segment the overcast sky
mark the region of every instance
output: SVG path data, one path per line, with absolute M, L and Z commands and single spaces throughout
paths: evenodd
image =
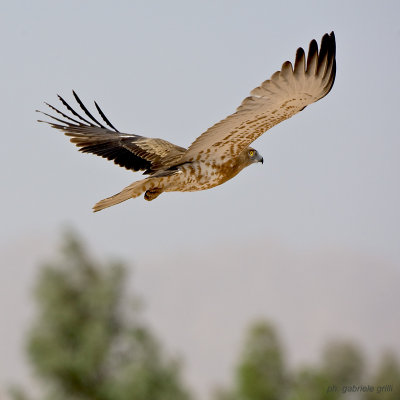
M 170 1 L 166 2 L 126 1 L 77 1 L 59 2 L 39 0 L 7 2 L 1 14 L 0 105 L 2 116 L 1 176 L 2 194 L 0 245 L 3 266 L 0 271 L 1 312 L 5 322 L 0 346 L 6 346 L 13 364 L 0 369 L 0 383 L 17 378 L 23 369 L 21 358 L 22 333 L 30 316 L 29 290 L 37 271 L 37 263 L 53 248 L 62 226 L 72 225 L 85 237 L 95 254 L 121 257 L 131 263 L 138 272 L 152 260 L 164 259 L 167 264 L 182 254 L 187 264 L 209 253 L 217 256 L 202 258 L 218 267 L 224 258 L 219 248 L 239 250 L 243 256 L 237 263 L 251 271 L 252 260 L 263 263 L 264 248 L 272 243 L 294 254 L 314 254 L 325 250 L 362 255 L 362 259 L 380 260 L 373 265 L 389 265 L 398 278 L 400 261 L 399 118 L 400 60 L 400 3 L 396 1 L 305 1 L 299 2 L 245 1 Z M 44 101 L 57 105 L 57 93 L 72 101 L 73 88 L 91 108 L 95 99 L 114 125 L 121 131 L 162 138 L 186 147 L 208 127 L 232 113 L 249 91 L 271 76 L 287 60 L 293 61 L 296 49 L 335 30 L 337 45 L 337 73 L 335 85 L 328 96 L 258 139 L 253 146 L 264 156 L 264 164 L 249 167 L 230 182 L 211 190 L 194 193 L 165 193 L 151 203 L 138 198 L 95 214 L 91 212 L 92 204 L 115 193 L 139 177 L 103 159 L 79 153 L 62 134 L 37 121 L 36 109 L 46 110 Z M 159 299 L 151 287 L 145 293 L 151 318 L 151 305 Z M 181 271 L 172 279 L 183 280 Z

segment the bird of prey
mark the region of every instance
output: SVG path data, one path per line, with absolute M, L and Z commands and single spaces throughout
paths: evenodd
M 86 116 L 80 116 L 61 96 L 57 96 L 73 117 L 69 116 L 47 103 L 51 109 L 62 116 L 58 118 L 45 113 L 52 121 L 42 121 L 63 132 L 82 152 L 96 154 L 132 171 L 144 171 L 145 178 L 134 182 L 115 195 L 100 201 L 92 207 L 95 212 L 139 196 L 144 193 L 144 198 L 150 202 L 164 192 L 205 190 L 221 184 L 236 176 L 242 169 L 254 163 L 263 162 L 263 158 L 250 144 L 273 126 L 303 110 L 306 106 L 319 100 L 328 94 L 334 83 L 336 70 L 335 49 L 335 36 L 332 32 L 323 36 L 319 50 L 315 39 L 310 42 L 307 57 L 302 47 L 297 50 L 294 65 L 288 61 L 284 62 L 280 71 L 275 72 L 270 78 L 251 91 L 250 96 L 244 99 L 236 111 L 204 132 L 186 149 L 159 138 L 149 138 L 133 134 L 120 133 L 110 122 L 95 101 L 95 106 L 103 122 L 100 122 L 93 116 L 74 92 L 74 97 Z

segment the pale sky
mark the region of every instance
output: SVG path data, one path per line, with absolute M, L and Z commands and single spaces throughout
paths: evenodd
M 227 258 L 245 269 L 236 277 L 246 292 L 246 273 L 251 275 L 252 259 L 262 264 L 271 242 L 290 254 L 349 253 L 362 256 L 353 262 L 358 272 L 364 260 L 378 260 L 372 265 L 387 265 L 397 278 L 400 272 L 400 200 L 399 179 L 400 161 L 399 95 L 400 83 L 400 3 L 396 1 L 309 1 L 297 2 L 247 1 L 157 2 L 135 1 L 77 1 L 59 2 L 39 0 L 7 2 L 0 16 L 1 58 L 0 103 L 3 139 L 0 151 L 2 194 L 0 245 L 4 266 L 0 270 L 1 316 L 4 320 L 1 343 L 11 360 L 9 365 L 0 367 L 0 386 L 27 374 L 22 359 L 23 332 L 29 324 L 32 308 L 29 292 L 36 274 L 38 262 L 52 252 L 62 226 L 71 225 L 88 241 L 94 254 L 119 257 L 132 264 L 139 278 L 152 270 L 148 260 L 165 260 L 164 270 L 181 256 L 186 263 L 196 265 L 199 258 L 218 268 L 225 261 L 220 249 L 240 251 L 243 258 Z M 140 177 L 96 156 L 80 154 L 64 135 L 36 121 L 35 109 L 45 110 L 44 100 L 58 107 L 56 93 L 71 101 L 73 88 L 91 110 L 95 99 L 112 122 L 120 131 L 161 138 L 186 147 L 203 131 L 234 111 L 244 97 L 288 60 L 293 61 L 297 47 L 307 47 L 311 39 L 319 41 L 324 33 L 334 30 L 337 42 L 337 73 L 335 85 L 328 96 L 259 138 L 253 145 L 264 157 L 264 164 L 249 167 L 231 181 L 215 189 L 194 193 L 166 193 L 151 203 L 138 198 L 93 215 L 91 208 L 95 202 L 116 192 Z M 204 387 L 214 380 L 207 368 L 201 368 L 195 355 L 178 348 L 183 339 L 190 349 L 190 338 L 177 338 L 166 322 L 157 326 L 173 348 L 187 355 L 193 387 Z M 156 290 L 139 288 L 149 306 L 149 318 L 157 325 L 153 305 L 158 303 L 163 282 L 159 282 Z M 169 279 L 189 285 L 197 285 L 180 271 Z M 252 305 L 245 309 L 239 329 L 251 322 Z M 324 341 L 328 326 L 321 322 L 318 340 Z M 273 308 L 261 316 L 279 315 L 279 302 Z M 221 376 L 228 374 L 228 361 L 221 364 Z M 197 290 L 196 305 L 208 291 Z M 218 342 L 211 333 L 207 340 L 211 347 Z M 387 280 L 371 267 L 366 270 Z M 224 351 L 232 358 L 236 348 Z M 400 329 L 398 318 L 393 327 Z M 178 314 L 170 319 L 179 322 Z

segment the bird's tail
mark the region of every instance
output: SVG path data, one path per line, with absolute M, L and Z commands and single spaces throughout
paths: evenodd
M 110 197 L 104 199 L 100 201 L 93 206 L 93 211 L 96 212 L 112 206 L 127 200 L 131 198 L 135 198 L 139 196 L 147 190 L 152 184 L 152 178 L 147 178 L 142 180 L 134 182 L 125 188 L 120 192 Z

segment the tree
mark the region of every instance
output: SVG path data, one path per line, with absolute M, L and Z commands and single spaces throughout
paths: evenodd
M 400 364 L 399 362 L 392 353 L 386 352 L 388 353 L 383 354 L 380 364 L 372 380 L 374 387 L 374 392 L 368 394 L 365 398 L 367 400 L 396 400 L 400 399 Z
M 338 341 L 327 343 L 322 355 L 322 361 L 319 366 L 313 367 L 302 367 L 294 376 L 289 400 L 329 400 L 344 399 L 350 397 L 349 393 L 343 393 L 343 386 L 361 385 L 364 369 L 364 359 L 360 350 L 352 342 Z
M 369 400 L 368 394 L 363 392 L 353 393 L 343 393 L 343 386 L 356 386 L 364 384 L 364 358 L 359 348 L 351 342 L 339 341 L 328 343 L 323 352 L 321 362 L 314 366 L 304 366 L 296 371 L 288 370 L 284 362 L 282 348 L 275 330 L 271 324 L 260 321 L 253 325 L 248 331 L 236 373 L 234 384 L 231 389 L 217 389 L 214 394 L 214 400 L 334 400 L 352 398 L 362 400 Z M 378 374 L 376 380 L 395 382 L 400 375 L 400 370 L 394 361 L 386 364 L 386 367 L 381 367 L 382 375 Z M 375 400 L 375 396 L 370 399 Z
M 215 395 L 218 400 L 232 400 L 236 399 L 245 400 L 282 400 L 286 391 L 286 376 L 283 359 L 282 351 L 277 334 L 271 324 L 261 321 L 252 325 L 249 329 L 236 373 L 236 379 L 235 388 L 231 391 L 218 390 Z
M 332 383 L 338 387 L 341 387 L 345 385 L 361 384 L 364 372 L 364 358 L 360 349 L 354 344 L 350 342 L 335 341 L 328 344 L 323 351 L 322 362 L 322 369 L 329 378 Z
M 331 390 L 332 382 L 325 372 L 319 368 L 311 367 L 302 367 L 294 376 L 291 382 L 291 389 L 289 397 L 288 395 L 288 400 L 335 400 L 340 398 L 340 391 Z
M 48 400 L 85 400 L 188 400 L 190 396 L 180 381 L 178 362 L 164 357 L 160 345 L 148 329 L 139 320 L 137 298 L 129 308 L 125 306 L 124 288 L 123 284 L 126 278 L 126 271 L 121 263 L 110 263 L 101 265 L 92 259 L 79 239 L 70 231 L 65 237 L 60 257 L 42 268 L 35 291 L 35 295 L 38 306 L 38 315 L 28 339 L 28 352 L 35 372 L 44 384 L 43 388 Z M 21 400 L 29 398 L 19 389 L 14 391 L 14 399 Z

